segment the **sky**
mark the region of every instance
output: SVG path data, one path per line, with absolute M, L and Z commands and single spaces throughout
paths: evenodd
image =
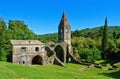
M 58 31 L 58 26 L 62 16 L 63 12 L 67 13 L 66 14 L 71 27 L 72 32 L 73 31 L 77 29 L 79 30 L 87 28 L 92 28 L 104 25 L 104 21 L 106 16 L 108 19 L 108 25 L 112 26 L 117 25 L 119 25 L 120 27 L 120 0 L 0 0 L 0 16 L 8 23 L 9 20 L 19 20 L 24 21 L 32 31 L 37 34 L 41 34 L 54 33 Z

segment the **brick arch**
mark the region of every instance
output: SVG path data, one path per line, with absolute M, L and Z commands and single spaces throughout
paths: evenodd
M 34 65 L 42 65 L 43 63 L 43 57 L 40 55 L 34 55 L 33 57 L 32 55 L 31 64 Z

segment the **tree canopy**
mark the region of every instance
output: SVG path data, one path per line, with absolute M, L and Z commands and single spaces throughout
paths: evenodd
M 16 40 L 28 40 L 29 39 L 30 40 L 35 39 L 39 39 L 36 37 L 38 36 L 34 34 L 36 33 L 33 33 L 23 21 L 17 20 L 9 20 L 8 24 L 7 24 L 6 23 L 1 17 L 0 20 L 0 49 L 1 47 L 0 52 L 0 60 L 6 61 L 6 60 L 10 61 L 10 57 L 12 49 L 12 47 L 10 43 L 11 38 L 13 41 L 13 39 Z M 7 25 L 8 25 L 8 27 L 6 26 Z

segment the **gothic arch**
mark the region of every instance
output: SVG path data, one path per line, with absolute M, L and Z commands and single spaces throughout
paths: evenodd
M 64 50 L 62 46 L 61 45 L 57 45 L 54 50 L 56 52 L 56 56 L 63 62 L 64 62 Z

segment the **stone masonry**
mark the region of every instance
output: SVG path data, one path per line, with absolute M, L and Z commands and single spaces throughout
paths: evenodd
M 22 64 L 29 64 L 27 65 L 32 64 L 47 64 L 47 61 L 45 59 L 45 45 L 39 41 L 37 40 L 11 40 L 11 42 L 13 46 L 12 61 L 13 63 Z M 41 61 L 38 61 L 39 60 Z
M 44 64 L 42 65 L 46 64 L 50 64 L 57 63 L 63 65 L 62 61 L 63 62 L 71 62 L 71 58 L 73 59 L 72 51 L 71 40 L 71 29 L 70 25 L 68 21 L 65 13 L 63 13 L 60 23 L 58 27 L 58 43 L 56 44 L 49 44 L 47 45 L 43 43 L 38 40 L 11 40 L 11 43 L 13 47 L 12 56 L 12 62 L 18 64 L 24 64 L 28 65 L 35 64 Z

